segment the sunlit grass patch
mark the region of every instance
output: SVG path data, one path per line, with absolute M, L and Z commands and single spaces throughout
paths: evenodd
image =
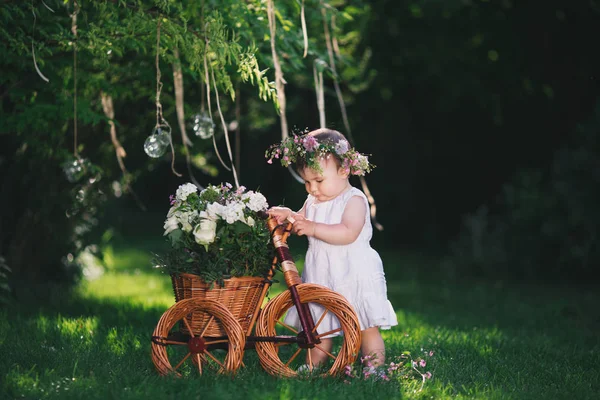
M 100 278 L 90 282 L 85 282 L 77 289 L 82 298 L 102 300 L 103 299 L 110 299 L 128 303 L 132 305 L 153 306 L 162 306 L 167 308 L 175 303 L 175 301 L 170 276 L 152 272 L 134 272 L 133 274 L 117 273 L 107 273 Z

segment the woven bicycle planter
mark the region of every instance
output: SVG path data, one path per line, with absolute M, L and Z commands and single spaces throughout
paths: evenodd
M 265 284 L 265 279 L 261 277 L 237 277 L 225 279 L 223 287 L 215 283 L 212 288 L 197 275 L 183 273 L 171 275 L 176 301 L 192 298 L 215 301 L 227 308 L 239 323 L 245 333 L 249 331 L 250 324 L 253 320 L 253 314 L 258 310 L 259 304 L 262 300 L 262 290 Z M 211 322 L 211 315 L 200 311 L 196 311 L 189 314 L 186 318 L 195 334 L 204 331 L 204 337 L 213 337 L 226 336 L 226 332 L 221 323 L 213 319 Z M 182 323 L 180 327 L 181 332 L 189 334 L 188 328 Z M 206 326 L 210 321 L 210 326 Z

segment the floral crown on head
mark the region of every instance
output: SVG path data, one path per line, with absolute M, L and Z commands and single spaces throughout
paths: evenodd
M 265 156 L 271 165 L 274 159 L 279 159 L 283 167 L 288 167 L 290 164 L 304 161 L 306 166 L 320 173 L 323 172 L 319 161 L 333 155 L 339 159 L 341 167 L 347 174 L 362 176 L 371 171 L 375 166 L 370 163 L 367 156 L 360 153 L 350 146 L 347 140 L 343 139 L 336 143 L 330 140 L 318 141 L 316 137 L 308 134 L 304 134 L 286 138 L 279 143 L 271 145 L 267 150 Z

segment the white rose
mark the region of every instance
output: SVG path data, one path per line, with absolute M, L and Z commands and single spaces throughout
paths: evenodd
M 193 231 L 193 234 L 197 243 L 203 245 L 204 245 L 206 249 L 208 245 L 214 242 L 216 235 L 217 222 L 207 219 L 202 219 L 198 225 L 197 224 Z
M 166 220 L 164 226 L 165 231 L 163 235 L 164 236 L 175 230 L 179 228 L 178 221 L 176 217 L 171 217 Z
M 221 217 L 223 217 L 225 208 L 224 206 L 218 203 L 214 202 L 207 205 L 206 212 L 207 218 L 213 220 L 217 220 Z

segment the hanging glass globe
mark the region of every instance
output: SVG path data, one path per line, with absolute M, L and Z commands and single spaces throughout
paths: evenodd
M 171 132 L 169 127 L 162 126 L 158 126 L 154 128 L 152 135 L 156 135 L 157 138 L 160 143 L 165 146 L 169 146 L 170 144 L 171 136 Z
M 193 130 L 195 135 L 203 139 L 209 139 L 214 135 L 214 131 L 215 125 L 213 122 L 211 117 L 204 110 L 194 115 L 193 122 Z
M 144 150 L 147 155 L 153 158 L 158 158 L 165 154 L 167 146 L 160 141 L 158 135 L 152 133 L 146 140 L 144 144 Z
M 70 160 L 63 163 L 62 168 L 64 173 L 66 177 L 69 182 L 74 183 L 80 180 L 86 173 L 88 165 L 88 160 L 79 158 L 74 158 Z

